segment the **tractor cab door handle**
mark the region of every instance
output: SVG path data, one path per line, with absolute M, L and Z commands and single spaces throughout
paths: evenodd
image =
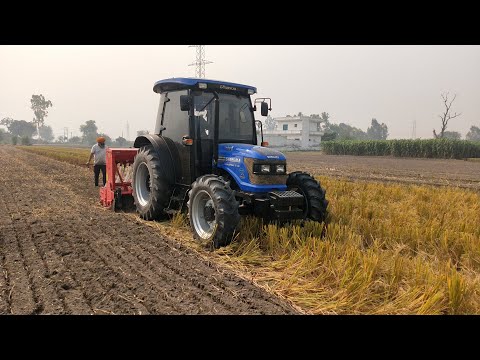
M 182 138 L 182 144 L 186 146 L 190 146 L 193 145 L 193 139 L 191 139 L 188 135 L 184 135 Z

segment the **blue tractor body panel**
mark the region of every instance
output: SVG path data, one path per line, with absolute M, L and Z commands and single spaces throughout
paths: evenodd
M 242 191 L 257 193 L 267 193 L 271 191 L 283 191 L 287 189 L 286 184 L 271 184 L 265 185 L 251 184 L 246 166 L 244 160 L 246 158 L 250 158 L 260 160 L 287 160 L 281 152 L 264 147 L 248 144 L 226 143 L 219 144 L 219 155 L 217 167 L 226 171 L 232 176 Z

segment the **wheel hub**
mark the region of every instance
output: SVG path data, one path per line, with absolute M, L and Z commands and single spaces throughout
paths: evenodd
M 209 222 L 215 220 L 215 211 L 212 205 L 208 204 L 205 207 L 204 212 L 204 216 L 205 220 Z
M 211 197 L 207 191 L 201 189 L 192 200 L 192 215 L 193 225 L 197 231 L 201 238 L 206 239 L 210 238 L 214 231 L 215 227 L 215 210 L 213 201 Z
M 144 162 L 138 166 L 136 173 L 135 190 L 139 204 L 142 206 L 146 206 L 150 198 L 151 182 L 149 170 L 146 163 Z

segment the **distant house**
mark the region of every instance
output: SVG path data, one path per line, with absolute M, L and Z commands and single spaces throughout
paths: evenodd
M 323 121 L 321 118 L 302 115 L 298 116 L 279 117 L 274 119 L 276 122 L 276 130 L 264 130 L 264 140 L 269 142 L 269 146 L 273 147 L 299 149 L 319 149 L 322 135 L 324 135 L 321 125 Z

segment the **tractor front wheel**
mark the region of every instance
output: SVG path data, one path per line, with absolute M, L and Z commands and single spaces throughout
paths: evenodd
M 306 173 L 300 172 L 294 172 L 289 174 L 287 181 L 288 190 L 295 191 L 303 195 L 304 199 L 303 209 L 304 219 L 310 219 L 319 222 L 325 222 L 327 215 L 327 210 L 328 202 L 325 197 L 326 191 L 321 186 L 313 177 Z
M 230 186 L 229 182 L 225 181 L 221 176 L 211 175 L 205 175 L 200 177 L 192 184 L 192 188 L 189 192 L 188 209 L 190 224 L 196 239 L 207 245 L 213 244 L 214 248 L 218 248 L 229 244 L 233 238 L 234 232 L 240 220 L 240 216 L 238 210 L 238 203 Z

